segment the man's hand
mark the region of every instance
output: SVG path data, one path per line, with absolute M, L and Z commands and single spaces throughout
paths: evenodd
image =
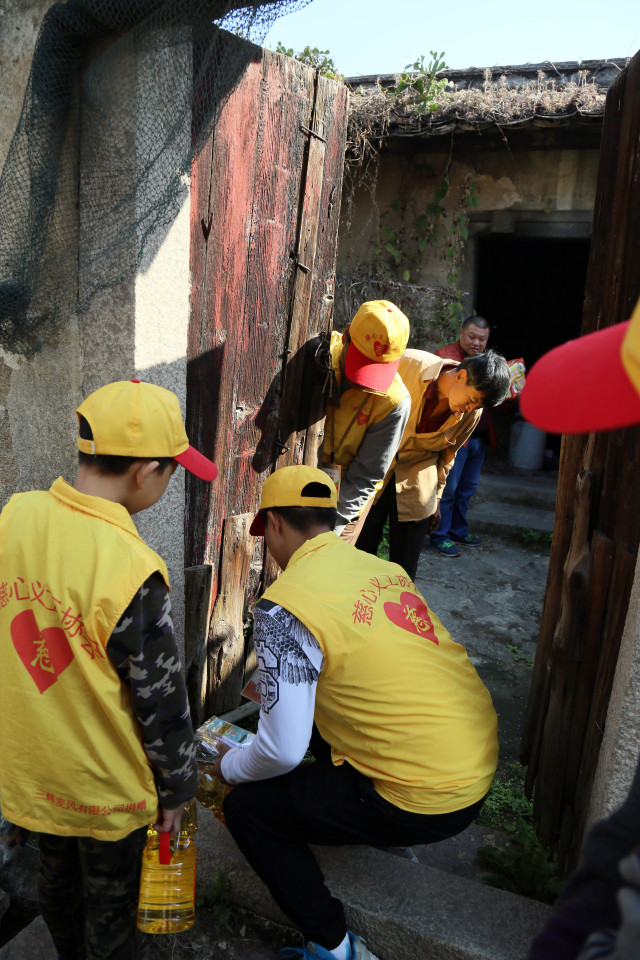
M 218 754 L 211 768 L 211 773 L 219 778 L 223 783 L 227 783 L 221 771 L 221 762 L 222 758 L 231 748 L 231 747 L 221 742 L 217 744 Z
M 435 511 L 430 518 L 429 526 L 427 531 L 429 535 L 440 525 L 441 519 L 440 503 L 438 500 Z
M 159 832 L 170 832 L 170 834 L 175 836 L 179 833 L 182 817 L 186 808 L 184 803 L 177 808 L 172 810 L 159 806 L 160 816 L 158 821 L 154 824 L 154 828 Z

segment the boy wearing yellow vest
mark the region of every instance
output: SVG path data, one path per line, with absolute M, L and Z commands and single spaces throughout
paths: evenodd
M 160 831 L 177 832 L 185 802 L 193 797 L 197 788 L 191 720 L 170 613 L 167 565 L 140 537 L 131 516 L 160 500 L 178 463 L 205 480 L 215 479 L 216 466 L 189 445 L 176 395 L 160 387 L 135 380 L 109 384 L 90 395 L 78 408 L 80 469 L 72 486 L 59 477 L 48 490 L 14 495 L 0 515 L 0 801 L 5 818 L 40 835 L 39 891 L 44 915 L 61 960 L 130 960 L 136 955 L 134 942 L 141 860 L 148 825 L 154 822 Z
M 235 786 L 223 803 L 227 824 L 236 842 L 283 910 L 303 933 L 304 945 L 289 954 L 324 960 L 376 960 L 361 939 L 347 931 L 342 903 L 330 894 L 308 843 L 398 846 L 435 842 L 460 833 L 477 815 L 495 773 L 498 752 L 496 715 L 490 697 L 463 648 L 452 639 L 401 567 L 360 551 L 333 534 L 337 501 L 335 486 L 322 471 L 303 465 L 276 470 L 264 484 L 259 511 L 250 531 L 265 536 L 267 547 L 284 572 L 268 589 L 255 609 L 254 637 L 260 665 L 261 709 L 257 736 L 248 749 L 227 751 L 217 763 L 219 776 Z M 310 743 L 317 762 L 299 766 Z
M 399 370 L 411 397 L 411 412 L 397 454 L 384 482 L 384 487 L 370 510 L 358 543 L 359 548 L 373 554 L 377 553 L 385 522 L 389 520 L 390 559 L 404 567 L 411 577 L 415 577 L 421 550 L 427 535 L 432 533 L 440 523 L 440 500 L 457 452 L 472 434 L 482 414 L 482 407 L 499 405 L 508 396 L 510 381 L 509 369 L 505 357 L 492 350 L 465 359 L 460 363 L 438 357 L 425 351 L 407 350 L 399 363 Z
M 333 331 L 330 344 L 331 374 L 331 391 L 327 406 L 322 466 L 339 488 L 336 532 L 349 543 L 355 543 L 375 494 L 385 476 L 400 443 L 410 410 L 410 397 L 397 371 L 400 358 L 405 350 L 409 334 L 409 320 L 395 304 L 385 300 L 363 302 L 343 334 Z

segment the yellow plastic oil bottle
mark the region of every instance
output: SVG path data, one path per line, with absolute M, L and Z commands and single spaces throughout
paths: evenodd
M 169 833 L 158 833 L 152 826 L 148 829 L 147 844 L 143 854 L 137 927 L 144 932 L 156 934 L 181 932 L 194 925 L 195 914 L 196 845 L 193 838 L 197 827 L 197 817 L 195 801 L 191 800 L 183 814 L 179 835 L 172 839 Z
M 212 811 L 215 817 L 226 825 L 222 806 L 224 798 L 230 791 L 232 787 L 222 781 L 211 773 L 212 762 L 200 761 L 198 765 L 198 772 L 199 786 L 197 794 L 197 798 L 202 805 Z

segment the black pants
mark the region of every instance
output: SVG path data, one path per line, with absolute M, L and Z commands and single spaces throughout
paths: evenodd
M 135 959 L 135 937 L 142 854 L 148 830 L 144 827 L 117 841 L 102 841 L 87 837 L 68 837 L 46 834 L 40 834 L 40 863 L 38 877 L 38 888 L 43 916 L 59 954 L 59 960 L 128 960 Z
M 333 845 L 367 844 L 381 846 L 402 846 L 436 842 L 458 834 L 468 826 L 477 815 L 483 801 L 458 812 L 439 815 L 422 815 L 404 811 L 383 799 L 375 790 L 371 781 L 347 763 L 335 767 L 326 756 L 280 777 L 238 785 L 224 799 L 224 812 L 230 832 L 254 870 L 265 883 L 282 911 L 298 926 L 304 937 L 330 950 L 342 941 L 347 929 L 342 905 L 328 890 L 318 864 L 308 844 Z
M 429 527 L 429 518 L 417 521 L 398 521 L 395 480 L 393 475 L 377 502 L 370 510 L 357 542 L 357 548 L 376 556 L 386 520 L 389 519 L 389 560 L 403 567 L 411 579 L 415 580 L 419 558 Z

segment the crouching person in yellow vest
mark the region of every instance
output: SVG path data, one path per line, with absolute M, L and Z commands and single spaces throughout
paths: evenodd
M 218 776 L 235 786 L 223 802 L 227 824 L 238 845 L 284 912 L 302 931 L 303 947 L 289 954 L 324 960 L 376 960 L 361 939 L 347 931 L 342 903 L 330 894 L 309 844 L 364 844 L 401 846 L 434 842 L 459 834 L 477 816 L 495 772 L 498 752 L 497 721 L 491 699 L 462 646 L 455 643 L 401 567 L 363 552 L 333 535 L 337 499 L 334 485 L 321 470 L 296 465 L 275 471 L 264 484 L 259 511 L 250 531 L 265 536 L 268 549 L 283 571 L 255 608 L 254 637 L 260 666 L 261 706 L 257 736 L 248 749 L 230 749 L 217 762 Z M 299 766 L 310 743 L 317 762 Z
M 205 480 L 215 479 L 216 466 L 189 445 L 176 394 L 152 384 L 135 381 L 109 384 L 90 395 L 78 408 L 80 469 L 73 485 L 58 477 L 49 490 L 15 494 L 0 515 L 0 802 L 5 818 L 40 835 L 39 892 L 44 916 L 61 960 L 108 958 L 130 960 L 135 957 L 135 931 L 142 853 L 149 824 L 177 834 L 185 802 L 194 797 L 197 787 L 192 726 L 170 612 L 166 563 L 140 538 L 131 516 L 160 500 L 178 463 Z
M 397 372 L 399 360 L 405 350 L 409 334 L 409 321 L 396 305 L 386 300 L 364 302 L 342 334 L 333 331 L 330 344 L 331 364 L 331 390 L 327 407 L 322 467 L 335 482 L 338 489 L 338 518 L 335 531 L 348 542 L 356 542 L 375 493 L 382 483 L 400 443 L 409 416 L 411 403 L 409 394 Z

